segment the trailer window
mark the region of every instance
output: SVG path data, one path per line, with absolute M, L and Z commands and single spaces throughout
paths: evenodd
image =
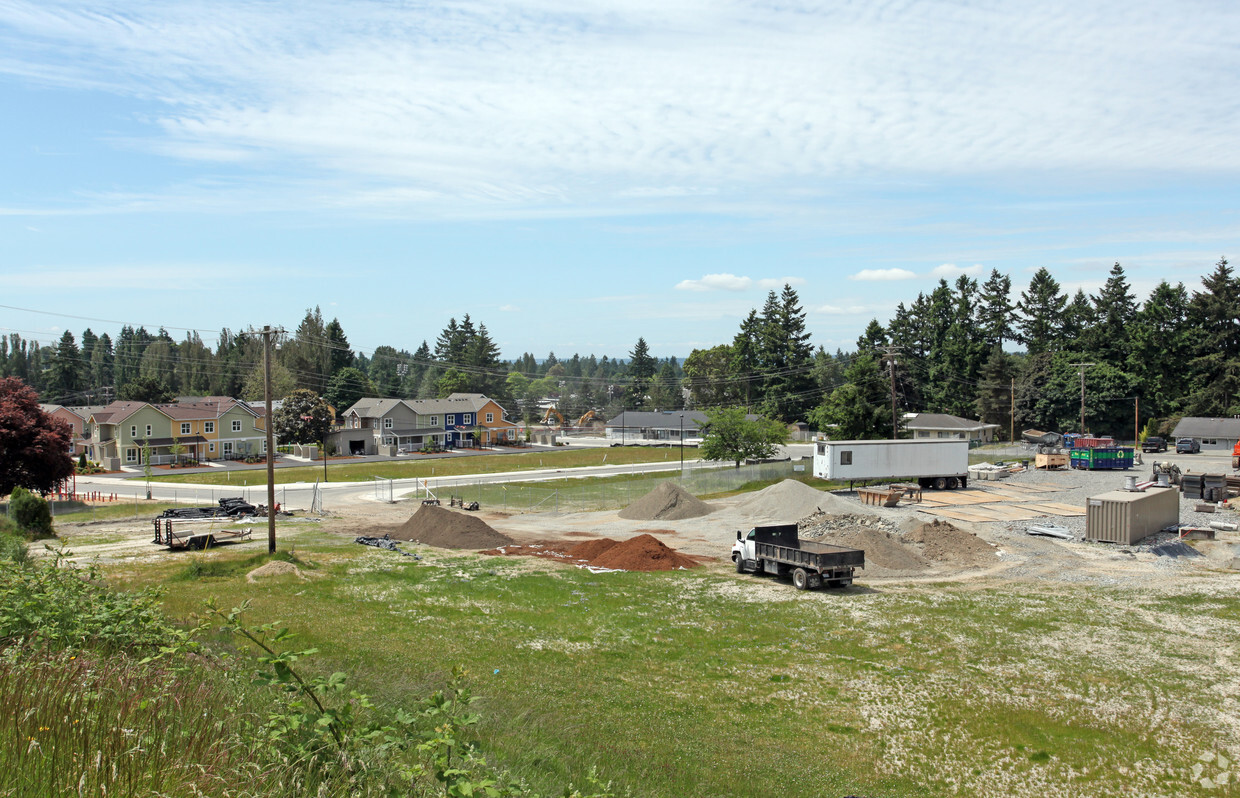
M 839 465 L 852 465 L 852 450 L 845 450 L 840 452 L 840 458 Z

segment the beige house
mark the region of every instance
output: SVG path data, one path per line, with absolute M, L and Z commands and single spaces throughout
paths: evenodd
M 920 413 L 905 417 L 904 426 L 914 440 L 962 438 L 971 441 L 992 442 L 1001 426 L 944 414 Z

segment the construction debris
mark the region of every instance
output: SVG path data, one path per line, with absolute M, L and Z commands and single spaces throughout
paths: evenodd
M 1032 525 L 1027 528 L 1027 535 L 1044 536 L 1067 540 L 1074 540 L 1075 536 L 1066 528 L 1059 525 Z
M 382 538 L 362 536 L 355 538 L 355 543 L 366 545 L 397 552 L 405 556 L 412 557 L 416 560 L 420 560 L 421 556 L 417 554 L 401 550 L 395 541 L 391 540 L 390 536 L 385 534 Z

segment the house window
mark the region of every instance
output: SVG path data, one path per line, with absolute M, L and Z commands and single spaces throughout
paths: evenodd
M 507 432 L 507 439 L 509 440 L 513 440 L 515 436 L 514 431 L 513 429 L 508 429 Z
M 448 414 L 445 419 L 447 425 L 455 425 L 455 414 Z
M 215 443 L 211 441 L 208 445 L 208 449 L 209 453 L 214 453 L 215 451 Z
M 438 426 L 438 416 L 430 416 L 430 427 L 434 427 Z
M 242 432 L 242 421 L 238 419 L 231 422 L 231 428 L 233 432 Z
M 131 429 L 130 436 L 132 438 L 137 438 L 138 435 L 137 431 L 138 429 L 136 425 L 131 425 Z
M 224 441 L 222 448 L 222 454 L 226 457 L 232 454 L 233 450 L 233 444 L 229 441 Z
M 393 429 L 393 419 L 389 417 L 383 419 L 383 429 Z
M 852 465 L 852 450 L 840 451 L 840 465 Z
M 152 425 L 149 424 L 145 426 L 145 433 L 148 438 L 152 435 Z
M 267 450 L 266 441 L 264 438 L 261 442 L 260 453 L 266 454 Z
M 391 436 L 385 436 L 383 440 L 384 440 L 384 445 L 390 446 L 395 444 L 395 439 Z
M 204 433 L 214 434 L 215 430 L 215 421 L 208 421 L 204 423 Z
M 485 420 L 487 424 L 489 424 L 493 423 L 493 413 L 487 413 L 486 416 Z
M 462 423 L 465 425 L 470 425 L 472 422 L 472 418 L 471 414 L 462 414 Z
M 126 448 L 126 463 L 133 463 L 137 462 L 137 449 L 133 448 Z
M 180 428 L 180 435 L 189 435 L 191 432 L 191 423 L 181 423 Z

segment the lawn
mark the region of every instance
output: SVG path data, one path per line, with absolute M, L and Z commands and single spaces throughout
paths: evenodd
M 484 718 L 478 734 L 490 755 L 542 788 L 580 779 L 592 767 L 641 796 L 731 795 L 998 796 L 1231 795 L 1232 786 L 1206 793 L 1192 782 L 1200 754 L 1240 752 L 1225 675 L 1215 658 L 1240 632 L 1240 597 L 1184 589 L 1175 599 L 1096 585 L 955 583 L 877 587 L 801 594 L 782 581 L 714 570 L 599 574 L 537 562 L 422 549 L 423 561 L 345 543 L 315 529 L 296 535 L 297 555 L 315 564 L 305 581 L 290 575 L 250 584 L 226 563 L 254 555 L 252 546 L 122 568 L 111 576 L 123 585 L 169 584 L 165 605 L 178 618 L 200 612 L 207 596 L 232 604 L 250 598 L 254 623 L 280 620 L 300 634 L 296 646 L 321 649 L 312 668 L 345 671 L 387 707 L 411 706 L 459 663 L 468 667 Z
M 592 466 L 679 462 L 679 449 L 643 447 L 567 448 L 552 451 L 524 452 L 518 454 L 460 455 L 444 458 L 381 462 L 368 462 L 338 465 L 329 460 L 329 480 L 333 482 L 368 481 L 375 477 L 399 479 L 459 476 L 545 469 L 571 469 Z M 214 472 L 153 476 L 152 481 L 213 485 L 238 484 L 244 479 L 265 485 L 265 468 L 237 473 Z M 324 468 L 320 465 L 274 469 L 276 484 L 322 481 Z

